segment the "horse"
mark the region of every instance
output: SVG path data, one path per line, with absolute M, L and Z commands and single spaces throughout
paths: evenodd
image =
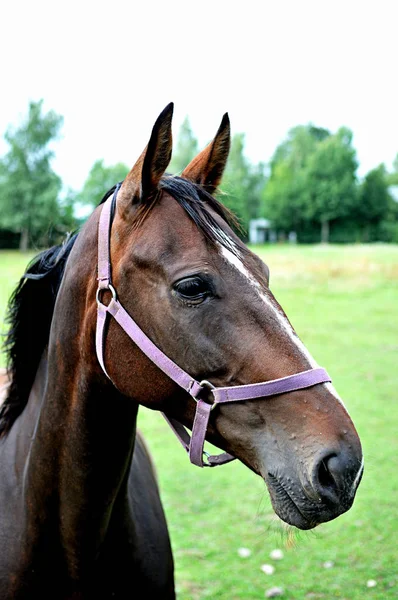
M 236 221 L 217 196 L 230 148 L 230 122 L 226 113 L 214 138 L 178 176 L 166 173 L 171 157 L 173 104 L 169 104 L 156 119 L 148 144 L 124 181 L 107 192 L 79 233 L 68 238 L 64 244 L 43 252 L 29 267 L 10 300 L 8 317 L 10 326 L 6 341 L 10 382 L 0 415 L 0 597 L 5 600 L 39 597 L 43 599 L 175 598 L 174 566 L 168 530 L 151 457 L 136 425 L 140 405 L 164 414 L 194 465 L 215 467 L 237 458 L 264 480 L 277 516 L 294 527 L 308 530 L 350 509 L 363 471 L 362 449 L 355 427 L 327 372 L 314 362 L 269 288 L 269 268 L 243 244 L 236 232 Z M 205 439 L 222 450 L 222 455 L 210 456 L 202 449 Z

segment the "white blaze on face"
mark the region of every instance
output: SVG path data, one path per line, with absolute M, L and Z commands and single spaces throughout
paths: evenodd
M 362 458 L 360 467 L 355 479 L 352 485 L 352 489 L 355 491 L 359 483 L 360 478 L 362 475 L 364 467 L 364 457 L 362 454 Z
M 264 292 L 259 283 L 247 269 L 240 258 L 235 254 L 220 244 L 221 254 L 225 260 L 244 276 L 250 285 L 254 288 L 269 310 L 271 310 L 281 327 L 287 334 L 299 351 L 302 356 L 308 361 L 310 368 L 315 368 L 319 366 L 302 342 L 295 333 L 285 315 L 281 313 Z M 343 406 L 347 410 L 342 400 L 331 383 L 325 383 L 323 384 L 328 390 Z

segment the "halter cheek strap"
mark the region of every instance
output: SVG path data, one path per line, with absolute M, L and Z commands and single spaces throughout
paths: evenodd
M 110 237 L 113 210 L 116 202 L 117 193 L 121 184 L 117 185 L 113 196 L 105 200 L 100 217 L 98 235 L 98 278 L 97 301 L 96 348 L 98 360 L 106 376 L 110 379 L 104 363 L 104 350 L 108 315 L 114 318 L 131 339 L 151 361 L 195 400 L 196 408 L 191 438 L 183 425 L 175 419 L 164 416 L 182 445 L 186 450 L 192 463 L 200 467 L 222 465 L 236 458 L 226 452 L 216 456 L 208 455 L 203 449 L 211 411 L 219 404 L 263 398 L 307 388 L 322 383 L 332 381 L 324 368 L 312 369 L 279 379 L 253 384 L 217 388 L 207 381 L 198 382 L 176 364 L 157 347 L 140 328 L 119 302 L 116 291 L 111 282 Z M 105 290 L 111 291 L 112 298 L 107 306 L 102 301 L 102 295 Z M 203 455 L 207 456 L 207 462 L 203 462 Z

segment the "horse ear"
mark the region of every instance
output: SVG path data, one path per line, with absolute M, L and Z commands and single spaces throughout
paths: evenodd
M 230 148 L 230 123 L 228 113 L 225 113 L 216 135 L 212 142 L 191 161 L 181 174 L 182 177 L 205 187 L 210 194 L 216 190 L 221 181 L 222 177 L 227 161 Z
M 120 190 L 119 195 L 120 201 L 136 204 L 147 199 L 158 189 L 158 185 L 171 159 L 172 149 L 172 133 L 171 126 L 174 104 L 170 102 L 161 113 L 154 124 L 149 142 L 139 158 L 125 179 Z

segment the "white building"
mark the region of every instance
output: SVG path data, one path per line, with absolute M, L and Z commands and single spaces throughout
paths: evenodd
M 249 242 L 253 244 L 259 244 L 263 243 L 267 241 L 272 242 L 276 242 L 276 236 L 275 232 L 271 228 L 271 223 L 268 219 L 262 218 L 252 219 L 249 224 Z

